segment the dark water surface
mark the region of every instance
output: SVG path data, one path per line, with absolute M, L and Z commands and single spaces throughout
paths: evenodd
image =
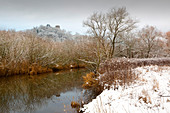
M 38 75 L 29 77 L 28 75 L 22 76 L 15 76 L 3 78 L 0 78 L 0 113 L 71 113 L 76 112 L 76 110 L 71 108 L 70 103 L 71 105 L 71 101 L 78 101 L 83 96 L 82 93 L 83 89 L 81 87 L 83 83 L 82 76 L 86 74 L 88 70 L 80 69 L 82 70 L 77 70 L 61 72 L 48 74 Z

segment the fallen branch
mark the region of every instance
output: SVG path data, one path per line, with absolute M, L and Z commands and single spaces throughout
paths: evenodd
M 83 59 L 78 59 L 78 60 L 89 64 L 93 64 L 97 65 L 97 63 L 89 61 L 87 61 Z

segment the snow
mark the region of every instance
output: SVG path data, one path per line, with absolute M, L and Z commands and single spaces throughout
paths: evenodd
M 96 99 L 92 99 L 94 100 L 88 104 L 85 105 L 80 109 L 86 113 L 170 113 L 170 67 L 166 66 L 147 66 L 143 67 L 139 67 L 133 70 L 139 75 L 136 81 L 125 88 L 120 86 L 119 85 L 119 89 L 115 90 L 114 90 L 113 86 L 110 90 L 105 89 Z

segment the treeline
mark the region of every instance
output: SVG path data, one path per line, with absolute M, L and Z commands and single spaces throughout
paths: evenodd
M 0 31 L 0 76 L 7 76 L 19 74 L 29 74 L 31 75 L 43 73 L 50 72 L 62 69 L 84 67 L 84 63 L 78 63 L 81 61 L 77 60 L 82 57 L 80 56 L 86 57 L 84 56 L 89 56 L 90 50 L 88 46 L 92 42 L 88 42 L 83 39 L 83 38 L 79 40 L 67 40 L 63 42 L 56 42 L 44 39 L 37 36 L 31 33 L 24 32 L 6 31 Z M 81 50 L 87 45 L 88 48 Z
M 129 14 L 126 10 L 126 8 L 112 8 L 109 12 L 105 13 L 94 13 L 83 23 L 86 28 L 87 26 L 89 35 L 73 35 L 67 34 L 66 31 L 64 36 L 67 36 L 67 39 L 60 41 L 55 40 L 47 35 L 43 39 L 41 36 L 29 31 L 22 32 L 8 31 L 0 31 L 0 76 L 6 76 L 16 74 L 36 74 L 55 71 L 61 69 L 65 69 L 83 67 L 90 67 L 91 70 L 95 69 L 98 70 L 100 63 L 104 61 L 109 59 L 118 57 L 135 58 L 140 58 L 163 57 L 170 57 L 170 32 L 164 33 L 160 32 L 156 27 L 150 26 L 146 26 L 140 30 L 138 30 L 136 25 L 137 21 L 129 16 Z M 45 34 L 47 33 L 43 30 L 49 29 L 47 34 L 51 33 L 52 34 L 59 33 L 57 28 L 53 28 L 48 26 L 40 28 Z M 53 35 L 57 37 L 59 34 Z
M 74 36 L 78 38 L 70 39 L 66 40 L 62 42 L 58 42 L 44 39 L 35 35 L 31 33 L 24 32 L 6 31 L 0 31 L 0 76 L 6 76 L 16 74 L 38 74 L 48 72 L 52 72 L 52 70 L 67 69 L 69 68 L 90 66 L 92 70 L 99 66 L 100 63 L 109 58 L 105 55 L 109 53 L 110 47 L 104 48 L 102 44 L 97 42 L 100 41 L 96 38 L 91 36 Z M 143 37 L 139 38 L 134 37 L 126 36 L 122 38 L 121 43 L 116 43 L 114 57 L 142 58 L 155 57 L 168 57 L 170 54 L 169 47 L 170 49 L 169 42 L 168 32 L 166 36 L 161 39 L 157 39 L 155 38 L 152 42 L 148 43 L 144 43 Z M 109 40 L 103 40 L 105 44 L 110 44 Z M 149 47 L 148 45 L 152 45 L 150 49 Z

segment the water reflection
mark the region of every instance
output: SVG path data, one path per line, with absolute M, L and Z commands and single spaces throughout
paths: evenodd
M 5 78 L 0 78 L 0 113 L 63 113 L 64 111 L 68 113 L 69 112 L 74 112 L 74 110 L 70 108 L 70 104 L 72 100 L 77 100 L 81 94 L 82 89 L 81 86 L 83 82 L 82 79 L 82 75 L 84 75 L 88 71 L 84 70 L 75 70 L 71 72 L 70 71 L 59 73 L 55 73 L 43 75 L 31 76 L 33 77 L 25 76 L 16 76 Z

